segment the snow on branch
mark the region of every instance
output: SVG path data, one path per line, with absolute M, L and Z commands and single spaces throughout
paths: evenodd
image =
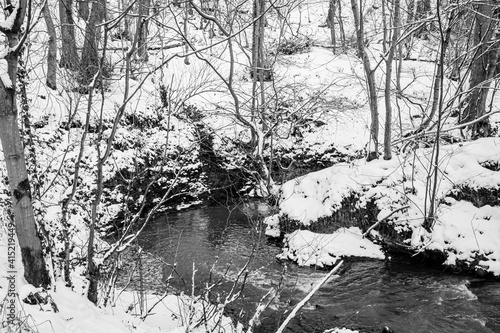
M 4 8 L 10 10 L 10 13 L 5 19 L 1 20 L 0 18 L 0 31 L 4 33 L 11 32 L 14 27 L 16 21 L 21 11 L 20 10 L 20 1 L 18 0 L 11 4 L 11 6 L 7 8 Z

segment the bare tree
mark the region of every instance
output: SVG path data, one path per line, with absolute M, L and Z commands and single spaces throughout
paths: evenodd
M 361 5 L 359 7 L 357 0 L 351 0 L 351 4 L 356 32 L 358 52 L 358 55 L 361 59 L 363 66 L 368 90 L 369 104 L 371 113 L 370 142 L 368 146 L 367 159 L 369 161 L 379 158 L 378 157 L 379 116 L 378 109 L 377 91 L 375 83 L 375 74 L 371 67 L 369 58 L 364 41 L 364 37 L 363 10 Z
M 148 34 L 149 8 L 151 5 L 151 0 L 140 0 L 138 3 L 139 8 L 138 13 L 137 26 L 139 39 L 138 40 L 138 57 L 144 61 L 148 61 L 148 49 L 147 51 L 148 46 L 147 42 Z
M 453 21 L 455 17 L 455 11 L 452 7 L 448 14 L 448 26 L 444 29 L 444 21 L 441 17 L 441 10 L 439 2 L 436 9 L 440 38 L 439 59 L 436 68 L 437 71 L 436 76 L 433 99 L 433 110 L 437 110 L 437 118 L 435 139 L 431 157 L 431 166 L 429 169 L 427 177 L 425 199 L 424 213 L 426 214 L 423 226 L 426 230 L 430 232 L 435 224 L 437 204 L 438 204 L 437 191 L 439 187 L 440 163 L 440 138 L 443 120 L 443 106 L 444 100 L 443 91 L 444 65 L 447 49 L 450 42 L 450 38 Z
M 329 5 L 328 13 L 326 23 L 327 21 L 327 25 L 330 29 L 331 38 L 333 53 L 336 53 L 336 43 L 335 22 L 335 18 L 337 2 L 336 0 L 330 0 Z
M 496 1 L 491 0 L 489 1 L 479 2 L 474 5 L 475 10 L 474 42 L 475 50 L 471 65 L 471 72 L 469 82 L 469 87 L 470 91 L 465 101 L 461 119 L 461 123 L 467 123 L 483 116 L 486 112 L 486 101 L 492 80 L 496 73 L 500 50 L 500 31 L 498 31 L 498 20 L 500 17 L 500 12 Z M 480 121 L 470 125 L 471 137 L 475 138 L 489 135 L 490 129 L 489 119 L 486 117 Z
M 89 0 L 77 0 L 78 8 L 78 13 L 82 19 L 86 21 L 87 20 L 89 19 L 89 12 L 90 14 L 89 7 Z
M 49 7 L 48 1 L 45 1 L 43 9 L 43 15 L 45 20 L 48 36 L 49 34 L 47 61 L 47 76 L 46 83 L 49 88 L 55 90 L 57 86 L 57 40 L 56 31 L 51 15 Z
M 393 25 L 392 38 L 390 47 L 389 52 L 386 63 L 385 97 L 386 117 L 385 121 L 384 142 L 384 159 L 389 161 L 392 157 L 391 150 L 391 140 L 392 114 L 391 96 L 392 72 L 392 65 L 399 35 L 399 24 L 400 8 L 400 4 L 399 0 L 394 0 L 393 3 Z M 385 39 L 384 42 L 385 45 Z
M 2 75 L 0 87 L 0 139 L 2 144 L 4 157 L 6 163 L 17 235 L 24 265 L 24 275 L 27 281 L 36 286 L 50 284 L 50 279 L 46 268 L 40 240 L 37 233 L 32 203 L 31 188 L 28 176 L 24 152 L 18 125 L 18 115 L 16 101 L 16 78 L 18 67 L 18 59 L 20 50 L 28 35 L 21 35 L 22 27 L 28 8 L 28 0 L 21 0 L 14 3 L 7 11 L 5 22 L 11 22 L 11 25 L 5 24 L 0 25 L 0 31 L 8 38 L 8 47 L 1 52 L 2 57 L 1 61 L 7 63 L 7 75 Z
M 60 17 L 62 46 L 61 52 L 60 67 L 75 70 L 78 68 L 78 57 L 76 45 L 75 28 L 72 10 L 73 6 L 73 0 L 59 0 L 59 13 Z
M 80 83 L 83 85 L 89 85 L 98 71 L 99 63 L 98 49 L 101 36 L 101 29 L 99 25 L 105 19 L 106 4 L 106 0 L 96 0 L 92 5 L 89 19 L 86 26 L 84 43 L 82 53 L 80 65 Z

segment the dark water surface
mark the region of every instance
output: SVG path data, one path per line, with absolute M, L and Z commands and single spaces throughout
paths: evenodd
M 444 332 L 500 332 L 500 283 L 479 280 L 406 264 L 373 260 L 353 260 L 347 262 L 337 277 L 331 279 L 321 288 L 289 326 L 288 332 L 319 332 L 336 326 L 357 329 L 363 332 L 379 332 L 385 324 L 396 332 Z M 151 259 L 144 262 L 147 277 L 146 288 L 159 290 L 164 288 L 164 282 L 173 270 L 171 265 L 175 264 L 175 273 L 168 284 L 179 289 L 191 290 L 194 266 L 195 293 L 199 293 L 210 278 L 214 281 L 224 276 L 222 286 L 215 292 L 226 293 L 231 287 L 230 281 L 245 264 L 251 255 L 253 246 L 257 245 L 245 286 L 243 298 L 233 305 L 235 311 L 251 316 L 256 303 L 271 287 L 278 285 L 284 269 L 283 291 L 261 318 L 261 324 L 255 332 L 274 332 L 286 315 L 285 310 L 289 311 L 324 277 L 324 271 L 276 262 L 275 257 L 280 251 L 279 245 L 259 235 L 263 227 L 258 223 L 267 212 L 267 206 L 257 203 L 249 203 L 231 208 L 207 207 L 169 214 L 150 222 L 141 237 L 140 244 L 145 250 L 158 256 L 164 263 Z

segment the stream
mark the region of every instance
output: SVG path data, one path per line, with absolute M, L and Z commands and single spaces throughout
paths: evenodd
M 144 251 L 156 255 L 143 259 L 145 287 L 149 290 L 164 290 L 167 277 L 172 276 L 168 283 L 170 287 L 191 292 L 193 284 L 195 293 L 199 293 L 208 281 L 221 280 L 220 286 L 213 289 L 212 295 L 228 293 L 232 285 L 231 281 L 253 254 L 242 296 L 229 310 L 242 315 L 247 320 L 252 314 L 258 301 L 270 288 L 278 286 L 281 280 L 282 291 L 271 306 L 262 314 L 260 326 L 254 332 L 274 332 L 292 308 L 324 277 L 325 271 L 276 261 L 275 257 L 280 251 L 279 244 L 263 236 L 263 227 L 259 222 L 268 212 L 267 206 L 256 201 L 239 206 L 221 207 L 202 207 L 165 215 L 150 222 L 140 237 L 139 243 Z M 452 274 L 413 264 L 376 260 L 348 259 L 339 274 L 324 284 L 288 326 L 287 332 L 321 332 L 332 327 L 344 327 L 365 332 L 380 332 L 385 324 L 396 333 L 407 332 L 417 333 L 422 332 L 500 332 L 500 283 Z

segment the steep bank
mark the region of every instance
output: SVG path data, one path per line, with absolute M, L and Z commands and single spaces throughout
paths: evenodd
M 436 198 L 436 219 L 431 233 L 422 227 L 429 207 L 429 190 L 428 181 L 432 148 L 421 148 L 405 155 L 396 155 L 391 161 L 379 160 L 370 162 L 360 159 L 348 164 L 344 163 L 288 181 L 280 188 L 279 213 L 266 219 L 269 236 L 280 236 L 282 232 L 290 232 L 296 229 L 308 229 L 320 232 L 327 232 L 338 228 L 355 226 L 365 231 L 378 220 L 405 206 L 410 206 L 394 214 L 386 221 L 376 228 L 377 233 L 372 233 L 371 237 L 389 246 L 392 251 L 406 251 L 412 254 L 419 253 L 437 260 L 442 259 L 442 264 L 455 271 L 500 277 L 500 249 L 498 236 L 500 232 L 500 208 L 498 204 L 498 193 L 500 186 L 500 172 L 494 166 L 500 158 L 500 138 L 487 138 L 474 141 L 443 146 L 438 175 L 439 182 Z M 300 251 L 286 238 L 284 253 Z

